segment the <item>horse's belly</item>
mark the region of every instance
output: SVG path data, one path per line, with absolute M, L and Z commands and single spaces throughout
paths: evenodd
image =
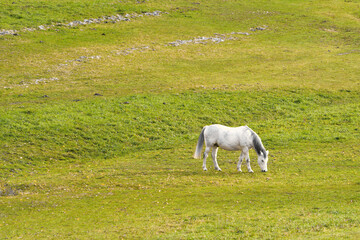
M 237 144 L 235 145 L 228 144 L 224 145 L 222 144 L 218 146 L 221 147 L 219 148 L 229 151 L 237 151 L 241 150 L 241 146 Z

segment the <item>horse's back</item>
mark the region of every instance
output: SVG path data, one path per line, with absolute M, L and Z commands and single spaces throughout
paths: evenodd
M 220 124 L 214 124 L 212 125 L 206 126 L 206 128 L 212 131 L 217 132 L 233 132 L 238 134 L 242 134 L 248 130 L 251 130 L 248 126 L 232 127 L 225 126 Z
M 214 124 L 212 125 L 206 126 L 206 131 L 207 135 L 213 134 L 218 135 L 220 135 L 229 132 L 235 132 L 233 131 L 237 128 L 229 127 L 219 124 Z

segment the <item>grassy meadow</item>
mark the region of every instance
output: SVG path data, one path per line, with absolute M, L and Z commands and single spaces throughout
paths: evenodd
M 360 147 L 360 0 L 291 1 L 285 0 L 257 1 L 218 0 L 200 1 L 175 0 L 171 1 L 56 0 L 50 1 L 21 0 L 16 1 L 2 0 L 0 4 L 0 32 L 12 29 L 14 34 L 0 34 L 0 239 L 360 239 Z M 202 160 L 192 158 L 202 126 L 214 123 L 234 126 L 247 125 L 257 132 L 270 154 L 267 173 L 260 172 L 255 151 L 250 152 L 254 173 L 236 172 L 236 165 L 240 152 L 218 151 L 218 161 L 223 172 L 214 171 L 211 158 L 207 162 L 208 172 L 202 171 Z M 70 27 L 69 22 L 128 13 L 130 21 L 110 21 Z M 145 15 L 160 10 L 159 16 Z

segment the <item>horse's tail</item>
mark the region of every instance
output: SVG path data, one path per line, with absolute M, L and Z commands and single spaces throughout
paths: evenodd
M 200 159 L 201 157 L 201 152 L 203 147 L 204 141 L 204 132 L 206 128 L 206 125 L 202 130 L 198 139 L 198 140 L 195 152 L 193 157 L 197 159 Z

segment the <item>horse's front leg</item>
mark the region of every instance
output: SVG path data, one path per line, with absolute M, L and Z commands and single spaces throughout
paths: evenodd
M 245 157 L 245 156 L 244 152 L 241 152 L 237 166 L 237 171 L 242 172 L 241 167 L 242 162 Z
M 206 160 L 208 156 L 208 152 L 209 153 L 211 149 L 210 147 L 206 147 L 203 155 L 203 166 L 202 166 L 204 171 L 207 171 L 206 164 Z
M 253 173 L 253 169 L 252 171 L 250 164 L 250 159 L 248 151 L 246 154 L 246 162 L 248 170 L 248 172 Z
M 221 171 L 220 167 L 218 165 L 217 159 L 217 155 L 218 147 L 213 147 L 212 154 L 213 161 L 215 169 L 216 170 Z

